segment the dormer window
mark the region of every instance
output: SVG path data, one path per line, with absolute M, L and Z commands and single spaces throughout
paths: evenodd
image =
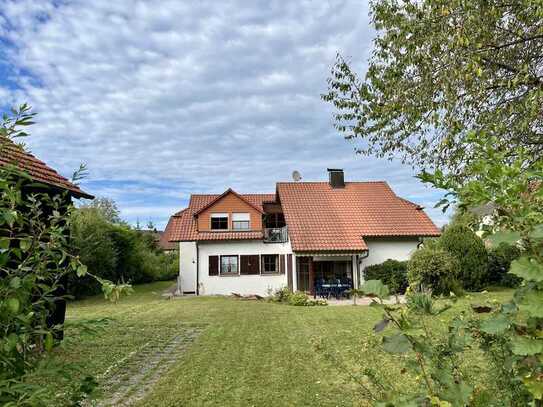
M 228 214 L 226 213 L 213 213 L 215 214 L 211 214 L 211 230 L 228 230 Z
M 233 230 L 250 230 L 250 214 L 248 213 L 233 213 L 232 216 L 232 226 Z

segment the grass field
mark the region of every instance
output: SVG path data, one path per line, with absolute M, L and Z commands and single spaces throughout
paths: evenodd
M 203 297 L 166 300 L 159 295 L 170 283 L 165 282 L 135 287 L 135 293 L 117 304 L 111 304 L 98 297 L 68 304 L 68 321 L 72 326 L 82 321 L 91 321 L 103 327 L 97 334 L 87 335 L 76 327 L 67 329 L 67 342 L 55 355 L 60 360 L 82 364 L 85 372 L 99 377 L 102 391 L 98 395 L 106 398 L 114 391 L 139 373 L 147 364 L 145 357 L 165 356 L 159 364 L 166 364 L 148 389 L 142 390 L 135 404 L 145 406 L 286 406 L 292 405 L 335 406 L 369 405 L 369 401 L 358 383 L 363 369 L 370 368 L 385 382 L 391 382 L 398 389 L 409 390 L 420 384 L 417 378 L 401 373 L 403 358 L 386 354 L 380 349 L 380 337 L 372 332 L 372 326 L 382 317 L 377 309 L 365 306 L 315 307 L 295 307 L 264 302 L 245 301 L 228 298 Z M 488 302 L 507 299 L 512 292 L 506 290 L 466 296 L 442 317 L 447 319 L 469 308 L 469 302 Z M 161 348 L 177 334 L 194 330 L 200 334 L 182 347 L 176 359 Z M 469 373 L 484 383 L 486 363 L 475 350 L 469 358 Z M 446 329 L 445 320 L 436 320 L 433 327 L 435 333 Z M 120 383 L 110 377 L 122 377 Z

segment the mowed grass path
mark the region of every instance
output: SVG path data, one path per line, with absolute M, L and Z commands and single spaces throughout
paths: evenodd
M 201 333 L 186 349 L 180 359 L 166 371 L 138 405 L 145 406 L 286 406 L 294 405 L 329 406 L 369 405 L 369 401 L 357 381 L 364 368 L 372 368 L 383 378 L 405 389 L 413 388 L 419 384 L 417 378 L 401 373 L 403 365 L 401 358 L 383 353 L 379 345 L 380 337 L 371 332 L 374 324 L 382 318 L 378 309 L 366 306 L 316 307 L 295 307 L 262 302 L 210 297 L 190 297 L 166 301 L 159 294 L 172 283 L 156 283 L 135 287 L 135 293 L 117 304 L 111 304 L 98 297 L 68 304 L 68 321 L 92 320 L 107 317 L 113 319 L 95 337 L 73 336 L 59 353 L 59 357 L 82 364 L 88 373 L 99 376 L 107 369 L 115 370 L 116 364 L 122 365 L 123 358 L 152 342 L 169 338 L 177 331 L 192 326 L 201 327 Z M 469 310 L 469 302 L 482 302 L 510 298 L 510 290 L 483 294 L 475 294 L 458 302 L 444 319 L 450 318 L 463 310 Z M 486 364 L 475 357 L 472 373 L 475 377 L 481 374 L 476 368 Z M 445 320 L 435 320 L 435 331 L 446 329 Z

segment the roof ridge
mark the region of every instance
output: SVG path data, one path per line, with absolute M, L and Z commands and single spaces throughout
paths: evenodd
M 208 203 L 201 208 L 200 208 L 193 214 L 197 215 L 201 213 L 207 209 L 213 206 L 214 204 L 222 199 L 226 196 L 230 194 L 232 194 L 236 196 L 247 204 L 255 209 L 260 213 L 264 213 L 262 209 L 258 207 L 254 204 L 248 200 L 247 201 L 246 197 L 238 193 L 231 188 L 226 189 L 222 194 L 217 196 Z
M 183 216 L 181 215 L 189 209 L 190 208 L 185 208 L 177 212 L 172 215 L 174 217 L 178 217 Z
M 329 181 L 279 181 L 275 183 L 278 184 L 329 184 Z M 375 181 L 345 181 L 345 184 L 376 184 L 374 183 L 388 184 L 388 181 L 382 180 L 379 180 Z
M 266 193 L 237 193 L 237 194 L 242 196 L 251 195 L 275 195 L 275 192 L 268 192 Z M 221 193 L 210 193 L 206 194 L 191 194 L 191 196 L 219 196 L 223 194 Z

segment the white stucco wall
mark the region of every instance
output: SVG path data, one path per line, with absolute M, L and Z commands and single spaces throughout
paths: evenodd
M 401 261 L 408 260 L 417 248 L 419 241 L 417 237 L 411 238 L 388 238 L 372 239 L 366 238 L 364 239 L 369 250 L 369 254 L 367 258 L 362 259 L 361 266 L 361 282 L 363 282 L 363 268 L 375 264 L 379 264 L 389 259 Z
M 196 292 L 196 263 L 197 257 L 196 242 L 180 242 L 180 267 L 181 285 L 183 292 Z
M 229 295 L 234 292 L 244 295 L 255 294 L 263 296 L 267 296 L 270 290 L 274 291 L 287 285 L 287 273 L 267 276 L 261 275 L 223 276 L 209 276 L 209 256 L 216 255 L 245 255 L 268 254 L 292 254 L 290 242 L 284 243 L 264 243 L 261 241 L 222 241 L 220 242 L 201 242 L 198 244 L 199 248 L 199 269 L 200 295 Z

